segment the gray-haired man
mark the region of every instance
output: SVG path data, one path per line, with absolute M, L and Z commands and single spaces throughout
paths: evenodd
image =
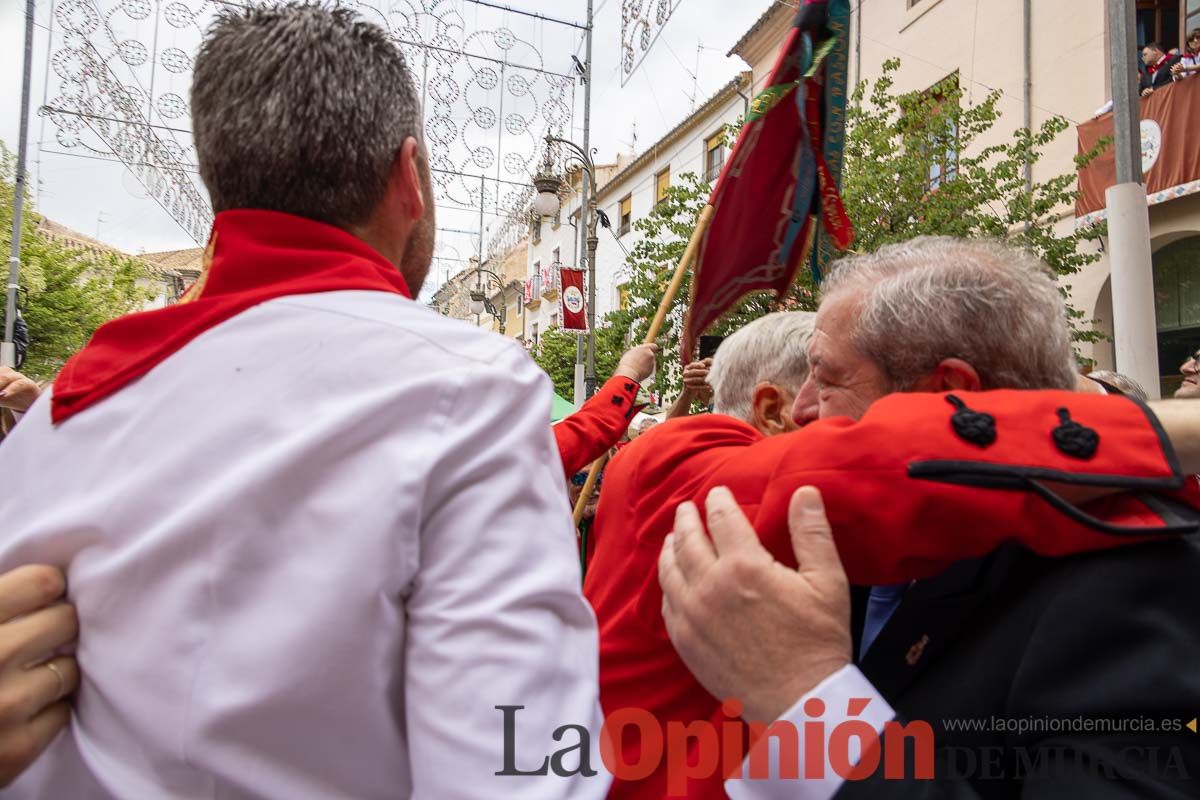
M 1200 773 L 1200 754 L 1182 723 L 1200 706 L 1200 678 L 1185 666 L 1200 660 L 1194 577 L 1200 570 L 1200 541 L 1178 538 L 1054 561 L 1010 545 L 985 558 L 960 562 L 934 578 L 874 589 L 853 615 L 843 566 L 854 554 L 836 547 L 820 494 L 806 487 L 791 500 L 792 545 L 799 570 L 786 569 L 766 552 L 725 491 L 708 496 L 710 542 L 693 507 L 684 508 L 659 560 L 666 624 L 676 648 L 694 674 L 715 697 L 739 697 L 755 720 L 785 719 L 802 732 L 797 776 L 728 784 L 735 798 L 926 797 L 1193 796 Z M 1044 265 L 1027 253 L 986 242 L 926 237 L 841 263 L 827 281 L 809 353 L 811 374 L 796 407 L 797 416 L 860 417 L 886 394 L 1073 387 L 1076 381 L 1062 297 Z M 925 471 L 925 480 L 1013 488 L 1031 486 L 1081 520 L 1084 514 L 1043 483 L 1056 478 L 1042 469 L 1001 474 L 997 460 L 1014 435 L 1040 427 L 1078 473 L 1068 481 L 1099 485 L 1103 471 L 1095 461 L 1112 436 L 1097 436 L 1070 415 L 1076 401 L 1066 396 L 1052 416 L 1030 411 L 1017 427 L 964 416 L 954 428 L 976 442 L 967 455 Z M 1195 523 L 1197 511 L 1168 497 L 1139 497 L 1101 510 L 1116 543 L 1131 530 L 1112 527 L 1154 513 L 1169 523 Z M 1176 485 L 1183 486 L 1200 462 L 1185 403 L 1154 405 L 1165 427 L 1187 433 L 1177 439 Z M 893 726 L 884 737 L 883 750 L 866 746 L 897 715 L 917 744 Z M 837 732 L 857 731 L 854 749 Z M 1137 480 L 1112 483 L 1136 490 L 1146 485 Z

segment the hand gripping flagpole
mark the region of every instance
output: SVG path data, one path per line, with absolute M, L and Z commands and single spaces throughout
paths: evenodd
M 694 262 L 702 240 L 711 220 L 714 207 L 709 203 L 702 210 L 691 238 L 658 307 L 657 312 L 642 343 L 653 344 L 657 338 L 672 304 L 678 293 L 687 272 Z M 576 528 L 581 523 L 584 510 L 594 491 L 599 475 L 608 459 L 607 452 L 593 463 L 574 509 L 573 515 Z

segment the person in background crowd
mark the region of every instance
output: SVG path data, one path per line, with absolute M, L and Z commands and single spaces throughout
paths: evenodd
M 1180 366 L 1180 372 L 1183 377 L 1182 383 L 1173 396 L 1178 399 L 1195 399 L 1200 398 L 1200 348 Z
M 0 367 L 0 443 L 4 440 L 16 424 L 41 394 L 41 388 L 37 383 L 9 367 Z
M 1123 374 L 1106 370 L 1096 370 L 1086 375 L 1086 379 L 1108 394 L 1115 394 L 1135 398 L 1144 403 L 1149 401 L 1149 395 L 1137 381 Z
M 593 491 L 587 503 L 584 507 L 581 519 L 577 528 L 581 570 L 582 574 L 586 576 L 587 568 L 594 554 L 595 548 L 595 541 L 592 535 L 594 527 L 594 519 L 599 502 L 604 476 L 603 469 L 599 475 Z M 572 477 L 568 485 L 568 498 L 572 509 L 577 504 L 590 470 L 583 470 Z
M 1185 49 L 1178 62 L 1171 67 L 1172 76 L 1176 80 L 1183 80 L 1200 69 L 1200 27 L 1189 32 Z
M 1172 67 L 1181 60 L 1179 56 L 1172 56 L 1165 52 L 1159 43 L 1149 43 L 1142 49 L 1142 58 L 1145 69 L 1141 82 L 1141 93 L 1143 97 L 1147 97 L 1158 89 L 1169 85 L 1173 81 Z
M 561 465 L 549 424 L 552 387 L 519 343 L 433 313 L 417 301 L 434 253 L 434 198 L 418 93 L 400 47 L 385 30 L 341 6 L 287 3 L 227 6 L 208 29 L 194 61 L 191 108 L 199 171 L 215 210 L 207 276 L 187 302 L 107 322 L 69 362 L 0 451 L 0 570 L 47 559 L 64 566 L 82 631 L 76 654 L 83 677 L 72 725 L 7 791 L 6 798 L 137 798 L 516 797 L 547 800 L 603 797 L 606 776 L 500 775 L 509 746 L 519 753 L 541 751 L 564 721 L 599 731 L 596 624 L 582 594 Z M 511 737 L 496 706 L 524 706 Z
M 637 410 L 636 397 L 641 384 L 654 374 L 658 344 L 648 344 L 632 348 L 623 354 L 612 377 L 574 413 L 567 416 L 552 427 L 566 478 L 570 478 L 600 457 L 624 437 Z
M 712 389 L 707 379 L 714 359 L 710 357 L 689 362 L 683 369 L 682 378 L 682 389 L 679 396 L 666 413 L 665 418 L 669 419 L 691 415 L 693 404 L 698 403 L 705 406 L 711 405 L 712 399 Z
M 1013 733 L 997 728 L 949 729 L 946 719 L 1167 719 L 1200 705 L 1200 673 L 1185 666 L 1200 661 L 1195 575 L 1200 574 L 1200 541 L 1193 536 L 1144 541 L 1117 551 L 1048 559 L 1012 545 L 922 580 L 877 587 L 853 605 L 842 564 L 850 552 L 835 542 L 827 517 L 838 510 L 812 488 L 790 489 L 791 569 L 781 569 L 725 490 L 707 495 L 711 541 L 703 534 L 695 504 L 680 509 L 675 536 L 662 547 L 659 573 L 667 631 L 686 664 L 714 697 L 743 699 L 750 720 L 785 719 L 805 731 L 805 703 L 821 700 L 823 730 L 830 731 L 851 718 L 882 732 L 888 720 L 921 721 L 934 727 L 936 749 L 931 780 L 919 780 L 910 759 L 902 779 L 886 778 L 880 759 L 849 783 L 824 763 L 824 781 L 735 781 L 729 785 L 731 797 L 1055 797 L 1066 787 L 1083 797 L 1170 796 L 1184 788 L 1158 764 L 1158 754 L 1178 748 L 1179 775 L 1200 775 L 1200 753 L 1185 730 L 1058 728 Z M 1076 378 L 1062 297 L 1052 276 L 1035 257 L 996 245 L 952 239 L 921 239 L 841 262 L 826 279 L 809 354 L 811 374 L 801 396 L 817 403 L 819 417 L 860 417 L 890 393 L 1048 386 L 1069 389 Z M 1075 403 L 1105 400 L 1066 394 L 1052 437 L 1063 454 L 1092 474 L 1105 437 L 1083 434 Z M 955 752 L 995 752 L 996 771 L 957 770 Z M 1175 530 L 1194 530 L 1200 512 L 1163 494 L 1165 519 L 1191 523 Z M 1007 432 L 995 421 L 996 438 L 977 439 L 976 457 L 992 460 Z M 1058 768 L 1021 772 L 1016 762 L 1043 763 L 1052 756 Z M 1198 466 L 1194 451 L 1182 461 L 1188 473 Z M 1186 411 L 1168 403 L 1155 407 L 1175 416 Z M 1177 489 L 1186 486 L 1183 470 L 1173 467 Z M 884 749 L 904 753 L 899 737 Z M 1113 771 L 1122 776 L 1124 789 L 1112 784 Z M 799 743 L 802 763 L 813 748 Z

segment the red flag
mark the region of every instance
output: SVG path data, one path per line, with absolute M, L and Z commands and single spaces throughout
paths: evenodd
M 565 330 L 578 331 L 588 331 L 585 297 L 584 292 L 584 274 L 582 270 L 562 266 L 559 271 L 560 281 L 561 328 Z
M 683 363 L 690 361 L 698 336 L 748 293 L 770 289 L 782 297 L 811 249 L 814 219 L 820 215 L 831 243 L 843 250 L 853 241 L 853 229 L 845 213 L 834 177 L 823 156 L 826 91 L 836 93 L 838 102 L 844 101 L 845 73 L 839 69 L 830 86 L 821 70 L 826 56 L 845 45 L 845 24 L 849 14 L 847 0 L 801 0 L 797 19 L 782 48 L 766 89 L 755 98 L 741 132 L 708 203 L 714 208 L 709 226 L 702 236 L 694 270 L 689 308 L 681 342 Z

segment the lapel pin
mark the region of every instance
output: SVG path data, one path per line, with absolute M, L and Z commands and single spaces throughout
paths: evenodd
M 926 647 L 929 643 L 930 639 L 928 635 L 923 635 L 908 651 L 905 658 L 906 662 L 909 666 L 915 666 L 922 656 Z

